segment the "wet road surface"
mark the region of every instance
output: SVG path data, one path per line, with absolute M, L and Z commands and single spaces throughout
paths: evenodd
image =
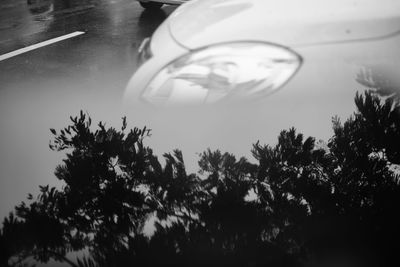
M 120 119 L 119 108 L 125 87 L 130 77 L 136 69 L 135 60 L 137 48 L 143 38 L 151 35 L 155 29 L 176 7 L 166 6 L 159 12 L 148 12 L 143 10 L 138 3 L 132 0 L 1 0 L 0 5 L 0 57 L 21 49 L 76 32 L 84 33 L 0 61 L 0 220 L 17 204 L 26 198 L 28 192 L 38 193 L 38 185 L 57 184 L 53 174 L 55 166 L 61 162 L 64 154 L 51 151 L 48 146 L 51 136 L 49 128 L 60 128 L 66 126 L 70 115 L 77 115 L 81 109 L 91 114 L 93 121 L 116 121 Z

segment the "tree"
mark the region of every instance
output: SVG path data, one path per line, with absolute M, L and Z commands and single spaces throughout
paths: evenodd
M 293 128 L 281 131 L 276 146 L 254 143 L 252 152 L 257 163 L 251 163 L 244 157 L 237 159 L 233 154 L 207 150 L 199 155 L 199 174 L 187 174 L 182 153 L 178 150 L 164 154 L 165 164 L 161 164 L 150 148 L 144 146 L 144 140 L 151 135 L 147 128 L 127 130 L 126 119 L 122 119 L 122 129 L 108 128 L 100 122 L 94 131 L 89 117 L 81 112 L 79 116 L 71 118 L 71 125 L 59 131 L 51 129 L 55 139 L 50 144 L 51 149 L 66 152 L 66 158 L 56 169 L 55 174 L 65 185 L 60 189 L 40 186 L 41 193 L 34 199 L 29 195 L 30 204 L 22 203 L 4 220 L 0 238 L 3 254 L 1 260 L 3 266 L 17 265 L 32 256 L 39 261 L 46 262 L 51 258 L 66 262 L 73 266 L 123 266 L 135 264 L 149 266 L 169 264 L 173 265 L 298 266 L 319 266 L 348 263 L 377 266 L 395 259 L 395 247 L 391 245 L 400 237 L 398 226 L 400 222 L 396 213 L 400 206 L 399 176 L 394 167 L 399 163 L 400 117 L 399 101 L 394 97 L 383 97 L 374 90 L 355 96 L 357 111 L 342 124 L 337 116 L 333 120 L 334 135 L 328 142 L 316 143 L 314 138 L 304 136 Z M 66 252 L 88 249 L 88 254 L 76 262 L 66 257 Z M 145 224 L 155 221 L 155 233 L 149 237 L 144 231 Z
M 374 259 L 381 264 L 388 264 L 395 256 L 395 244 L 400 236 L 398 228 L 399 221 L 396 211 L 399 207 L 400 201 L 399 173 L 393 167 L 398 166 L 400 158 L 400 107 L 397 97 L 381 98 L 379 90 L 370 90 L 363 95 L 357 94 L 355 100 L 358 111 L 343 124 L 335 117 L 334 122 L 334 135 L 329 143 L 330 150 L 337 162 L 336 170 L 331 176 L 335 186 L 335 196 L 337 204 L 341 208 L 340 214 L 348 219 L 353 226 L 351 236 L 358 241 L 369 245 L 369 249 L 374 248 L 374 254 L 379 256 Z

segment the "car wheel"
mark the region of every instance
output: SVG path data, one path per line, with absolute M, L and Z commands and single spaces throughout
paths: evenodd
M 163 5 L 162 3 L 154 2 L 139 2 L 142 7 L 146 9 L 160 9 Z

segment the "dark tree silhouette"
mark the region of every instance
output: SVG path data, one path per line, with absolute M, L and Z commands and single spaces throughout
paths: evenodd
M 47 262 L 50 258 L 68 263 L 72 266 L 123 266 L 130 265 L 151 266 L 160 265 L 311 266 L 389 266 L 396 257 L 396 243 L 400 237 L 398 212 L 400 203 L 399 175 L 396 168 L 400 162 L 400 107 L 397 97 L 382 96 L 376 89 L 355 96 L 357 111 L 342 124 L 337 116 L 333 120 L 334 136 L 327 142 L 317 142 L 311 137 L 307 138 L 293 128 L 281 131 L 276 146 L 254 143 L 252 151 L 256 163 L 219 151 L 207 150 L 199 155 L 199 174 L 190 174 L 186 172 L 182 153 L 178 150 L 164 154 L 165 164 L 161 164 L 150 148 L 142 143 L 151 134 L 147 128 L 127 130 L 126 119 L 122 119 L 122 129 L 107 128 L 100 122 L 94 131 L 90 117 L 82 113 L 77 117 L 71 117 L 71 125 L 59 131 L 51 129 L 55 139 L 50 143 L 50 149 L 66 152 L 66 158 L 56 169 L 55 174 L 65 185 L 60 189 L 40 186 L 41 193 L 34 199 L 29 195 L 29 204 L 22 202 L 3 222 L 0 238 L 2 266 L 18 266 L 31 257 L 38 261 Z M 86 256 L 76 261 L 67 257 L 67 252 L 87 249 Z M 145 232 L 145 224 L 155 222 L 155 232 L 151 235 Z

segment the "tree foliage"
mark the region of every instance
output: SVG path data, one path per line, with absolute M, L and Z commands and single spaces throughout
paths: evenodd
M 136 264 L 143 266 L 165 265 L 306 266 L 328 266 L 347 263 L 355 266 L 380 265 L 394 259 L 396 251 L 392 245 L 400 238 L 398 227 L 400 222 L 396 215 L 400 205 L 399 175 L 395 169 L 400 162 L 400 106 L 396 97 L 385 98 L 372 91 L 355 96 L 356 112 L 342 124 L 338 117 L 333 118 L 333 137 L 327 142 L 316 142 L 314 138 L 304 136 L 293 128 L 281 131 L 276 146 L 266 145 L 257 142 L 253 145 L 252 154 L 257 163 L 252 163 L 243 157 L 238 159 L 232 154 L 208 149 L 199 155 L 199 173 L 187 174 L 182 153 L 178 150 L 164 154 L 165 164 L 161 164 L 150 148 L 144 145 L 144 140 L 151 135 L 147 128 L 127 130 L 126 118 L 122 119 L 122 129 L 108 128 L 100 122 L 94 131 L 90 117 L 81 112 L 79 116 L 71 118 L 71 125 L 59 131 L 51 129 L 54 139 L 49 145 L 52 150 L 65 151 L 66 157 L 55 171 L 55 176 L 65 184 L 61 189 L 41 185 L 39 194 L 34 200 L 32 195 L 28 196 L 29 204 L 22 202 L 3 222 L 0 238 L 2 266 L 17 266 L 29 257 L 42 262 L 52 259 L 66 262 L 73 266 L 123 266 Z M 66 253 L 85 249 L 89 252 L 85 257 L 71 260 Z M 154 221 L 155 232 L 151 234 L 146 232 L 146 227 Z

